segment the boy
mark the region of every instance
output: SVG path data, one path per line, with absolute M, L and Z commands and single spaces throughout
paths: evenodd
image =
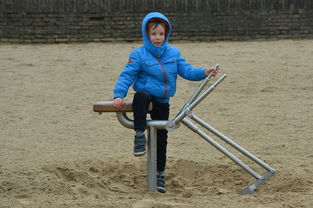
M 212 68 L 206 69 L 193 67 L 181 56 L 178 49 L 167 44 L 172 30 L 170 22 L 163 14 L 157 12 L 153 12 L 146 15 L 142 23 L 142 33 L 144 45 L 132 51 L 127 64 L 120 75 L 114 89 L 114 99 L 113 104 L 115 108 L 120 109 L 124 104 L 124 100 L 131 85 L 135 91 L 132 107 L 133 107 L 135 136 L 134 143 L 134 156 L 143 156 L 146 152 L 146 139 L 144 133 L 146 126 L 146 115 L 150 113 L 152 120 L 168 120 L 169 116 L 169 99 L 176 93 L 176 84 L 177 74 L 186 79 L 193 81 L 198 81 L 204 79 L 209 73 L 213 72 L 212 76 L 216 75 L 218 69 Z M 162 193 L 166 192 L 165 186 L 164 173 L 166 162 L 167 130 L 157 130 L 157 190 Z M 152 111 L 148 113 L 148 105 L 152 102 L 153 106 Z

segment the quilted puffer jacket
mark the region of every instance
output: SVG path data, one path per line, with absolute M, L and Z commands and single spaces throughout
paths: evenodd
M 193 81 L 198 81 L 205 78 L 205 69 L 201 68 L 193 67 L 181 56 L 180 51 L 176 48 L 168 45 L 169 38 L 172 30 L 170 22 L 163 14 L 157 12 L 153 12 L 146 15 L 142 22 L 142 33 L 144 45 L 132 51 L 129 57 L 128 62 L 117 80 L 114 90 L 114 98 L 125 98 L 129 88 L 132 84 L 134 91 L 139 91 L 143 90 L 147 92 L 157 100 L 162 103 L 166 103 L 169 102 L 169 98 L 175 95 L 177 74 L 185 79 Z M 150 19 L 159 19 L 167 24 L 166 32 L 167 34 L 164 43 L 159 47 L 155 46 L 150 40 L 146 30 L 146 26 Z

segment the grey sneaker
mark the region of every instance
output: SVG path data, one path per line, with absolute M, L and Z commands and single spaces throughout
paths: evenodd
M 165 185 L 164 172 L 162 171 L 158 171 L 157 174 L 157 191 L 161 193 L 165 193 L 166 191 Z
M 140 134 L 142 135 L 135 135 L 134 144 L 134 156 L 136 156 L 136 157 L 144 155 L 146 152 L 146 139 L 144 134 Z

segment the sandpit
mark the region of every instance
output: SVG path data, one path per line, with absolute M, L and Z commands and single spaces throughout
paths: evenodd
M 198 42 L 171 43 L 181 50 L 183 56 L 194 66 L 207 67 L 217 63 L 221 64 L 223 70 L 219 75 L 226 72 L 229 76 L 194 110 L 201 118 L 263 160 L 277 170 L 277 174 L 258 188 L 254 195 L 238 195 L 237 191 L 256 180 L 201 138 L 183 126 L 169 134 L 168 159 L 166 174 L 167 194 L 146 193 L 146 157 L 136 158 L 132 156 L 133 132 L 121 126 L 113 113 L 98 115 L 92 111 L 92 105 L 97 101 L 112 100 L 113 87 L 118 75 L 127 62 L 129 53 L 141 43 L 106 43 L 39 45 L 0 45 L 0 199 L 0 207 L 135 207 L 217 207 L 313 207 L 313 118 L 313 40 L 282 40 L 276 41 L 225 42 L 203 43 Z M 175 116 L 200 82 L 185 81 L 179 77 L 176 96 L 171 99 L 171 119 Z M 131 100 L 132 89 L 126 99 Z

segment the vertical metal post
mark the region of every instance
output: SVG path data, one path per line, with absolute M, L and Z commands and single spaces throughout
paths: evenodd
M 148 135 L 147 154 L 147 190 L 148 192 L 152 192 L 156 191 L 157 181 L 157 130 L 155 127 L 151 126 L 148 129 Z

